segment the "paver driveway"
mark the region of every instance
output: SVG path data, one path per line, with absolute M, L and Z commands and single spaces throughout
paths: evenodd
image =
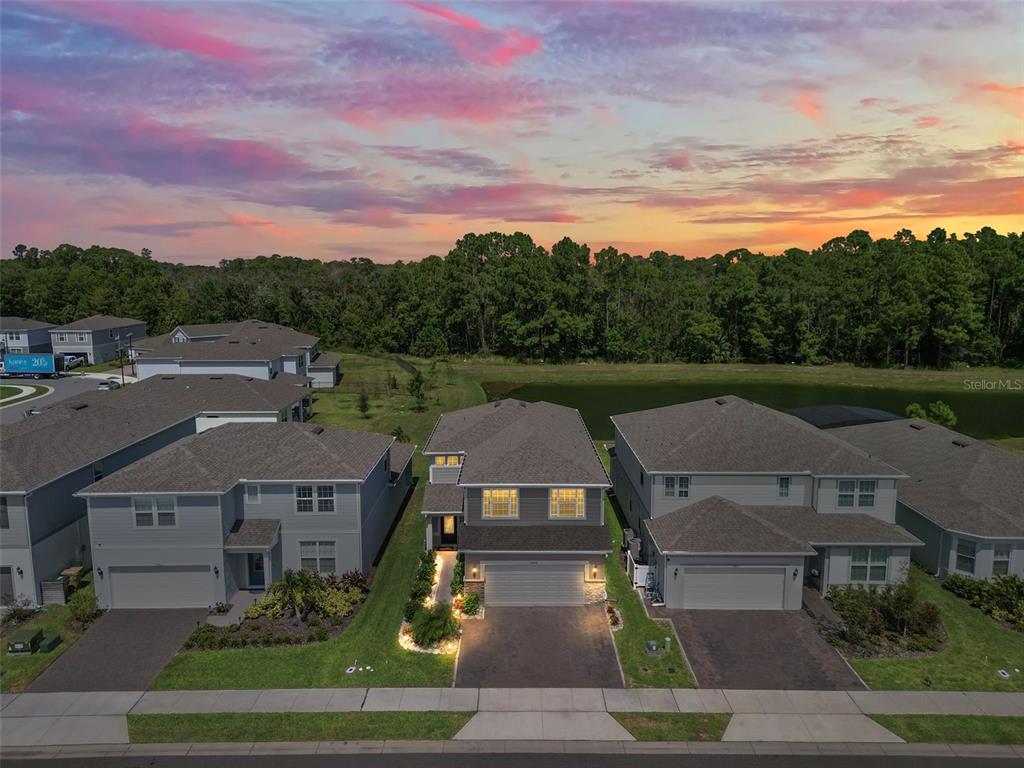
M 207 615 L 207 609 L 118 609 L 109 611 L 99 618 L 71 648 L 61 656 L 28 687 L 28 692 L 89 691 L 144 691 L 177 651 L 188 636 Z
M 656 609 L 656 615 L 672 619 L 700 687 L 735 689 L 845 690 L 864 689 L 863 685 L 839 654 L 817 632 L 811 619 L 803 610 L 757 611 L 683 610 Z
M 603 606 L 567 607 L 487 608 L 484 620 L 463 620 L 463 632 L 456 676 L 456 686 L 512 688 L 535 687 L 622 687 L 623 683 Z

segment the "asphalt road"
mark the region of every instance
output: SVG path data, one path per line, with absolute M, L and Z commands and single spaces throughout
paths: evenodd
M 827 764 L 831 768 L 974 768 L 994 768 L 1016 764 L 1014 760 L 977 758 L 913 756 L 904 757 L 853 755 L 849 756 L 793 755 L 763 756 L 739 755 L 602 755 L 580 754 L 567 755 L 547 754 L 487 755 L 481 754 L 384 754 L 380 755 L 324 755 L 296 756 L 292 755 L 167 757 L 151 756 L 48 759 L 4 759 L 4 768 L 98 768 L 102 766 L 112 768 L 278 768 L 449 768 L 454 765 L 463 768 L 814 768 Z
M 22 420 L 27 409 L 46 407 L 83 392 L 96 390 L 98 379 L 75 376 L 68 376 L 57 379 L 42 379 L 37 381 L 30 378 L 13 378 L 0 380 L 11 384 L 22 385 L 44 385 L 52 388 L 52 392 L 45 396 L 13 405 L 0 409 L 0 424 L 9 424 Z

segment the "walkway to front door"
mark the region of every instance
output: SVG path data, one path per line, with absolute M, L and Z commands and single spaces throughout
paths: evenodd
M 442 603 L 451 603 L 453 599 L 450 587 L 451 582 L 457 557 L 457 553 L 452 551 L 440 551 L 435 554 L 441 558 L 441 564 L 439 574 L 439 579 L 436 597 L 437 602 Z

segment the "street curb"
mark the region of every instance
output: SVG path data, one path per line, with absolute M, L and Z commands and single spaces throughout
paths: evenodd
M 467 754 L 523 754 L 527 753 L 590 754 L 646 754 L 841 755 L 929 756 L 998 758 L 1019 760 L 1024 758 L 1024 745 L 945 744 L 736 742 L 598 742 L 576 741 L 366 741 L 298 742 L 158 743 L 114 745 L 70 745 L 50 747 L 26 747 L 1 749 L 0 754 L 4 759 L 51 759 L 60 758 L 211 755 L 235 756 L 287 754 L 422 754 L 426 753 Z

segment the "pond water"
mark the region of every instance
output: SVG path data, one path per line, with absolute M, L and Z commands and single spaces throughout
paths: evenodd
M 528 384 L 507 392 L 506 396 L 529 401 L 545 400 L 579 409 L 594 439 L 612 438 L 610 415 L 732 394 L 781 410 L 802 406 L 836 404 L 869 406 L 902 415 L 910 402 L 929 403 L 940 399 L 952 407 L 958 419 L 957 430 L 981 439 L 1024 436 L 1024 393 L 1003 391 L 961 392 L 945 390 L 868 388 L 851 386 L 756 383 L 743 384 L 704 382 L 698 383 L 604 384 L 570 384 L 542 383 Z

